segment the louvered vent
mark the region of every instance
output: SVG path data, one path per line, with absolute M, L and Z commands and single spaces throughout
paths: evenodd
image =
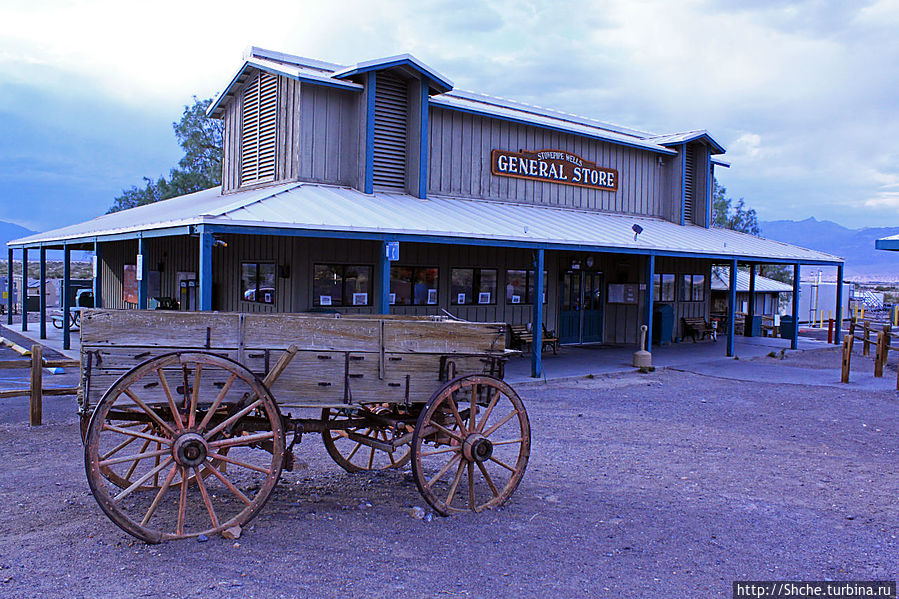
M 273 181 L 275 177 L 276 124 L 278 77 L 267 73 L 260 73 L 247 87 L 244 93 L 242 103 L 241 158 L 240 185 L 246 185 Z
M 407 85 L 405 81 L 382 72 L 376 77 L 374 140 L 373 163 L 373 184 L 375 188 L 401 192 L 406 186 L 405 168 L 406 164 L 407 120 Z
M 684 223 L 693 223 L 696 183 L 697 152 L 695 146 L 687 146 L 685 157 L 686 162 L 685 166 L 684 197 L 684 204 L 683 208 L 684 212 L 683 219 Z

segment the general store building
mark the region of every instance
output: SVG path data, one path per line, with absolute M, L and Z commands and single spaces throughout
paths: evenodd
M 84 250 L 96 251 L 95 303 L 107 308 L 144 309 L 175 298 L 182 309 L 270 312 L 336 311 L 341 313 L 446 314 L 468 320 L 530 324 L 539 335 L 543 327 L 555 331 L 563 343 L 636 344 L 642 324 L 652 328 L 655 302 L 672 305 L 677 323 L 666 335 L 677 339 L 682 315 L 709 318 L 711 269 L 715 263 L 753 265 L 767 263 L 833 265 L 842 273 L 842 261 L 834 256 L 710 226 L 713 169 L 724 166 L 724 148 L 705 130 L 658 135 L 498 98 L 455 90 L 452 81 L 409 54 L 343 66 L 252 47 L 208 112 L 225 123 L 223 186 L 117 213 L 11 242 L 9 251 Z M 541 369 L 538 352 L 534 355 L 534 373 Z

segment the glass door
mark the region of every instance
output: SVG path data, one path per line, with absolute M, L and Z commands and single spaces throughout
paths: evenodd
M 571 270 L 563 273 L 559 322 L 559 338 L 561 343 L 578 343 L 601 342 L 603 322 L 602 315 L 602 272 Z
M 579 343 L 580 337 L 581 278 L 582 273 L 578 271 L 566 271 L 562 277 L 561 300 L 558 332 L 560 343 Z
M 602 342 L 603 325 L 602 310 L 602 273 L 585 271 L 583 275 L 584 279 L 583 285 L 582 320 L 582 343 Z

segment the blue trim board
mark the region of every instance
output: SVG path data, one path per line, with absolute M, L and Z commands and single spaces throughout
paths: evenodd
M 879 239 L 875 241 L 875 249 L 882 250 L 899 251 L 899 238 L 885 238 L 883 239 Z
M 706 202 L 706 210 L 705 227 L 709 229 L 712 225 L 711 221 L 712 215 L 712 182 L 714 178 L 714 166 L 711 162 L 710 155 L 708 160 L 707 179 Z
M 375 122 L 375 107 L 376 87 L 377 85 L 375 72 L 369 72 L 367 76 L 366 95 L 366 113 L 365 162 L 364 185 L 364 191 L 367 195 L 373 193 L 373 160 L 374 144 Z
M 418 197 L 424 200 L 427 196 L 428 180 L 428 160 L 429 138 L 429 86 L 426 80 L 421 82 L 420 129 L 419 170 L 418 184 L 419 182 Z
M 338 79 L 366 73 L 372 73 L 376 71 L 402 66 L 407 66 L 412 67 L 433 82 L 442 94 L 453 89 L 453 83 L 423 63 L 419 62 L 410 55 L 406 55 L 401 55 L 392 60 L 376 60 L 358 64 L 352 67 L 337 71 L 332 74 L 333 78 Z
M 140 270 L 139 274 L 140 278 L 138 282 L 138 309 L 147 309 L 147 294 L 148 290 L 147 271 L 148 271 L 146 262 L 144 258 L 145 250 L 144 237 L 138 237 L 138 249 L 137 253 L 140 264 Z
M 213 282 L 212 263 L 212 251 L 214 243 L 213 233 L 200 226 L 199 229 L 199 255 L 198 292 L 198 309 L 201 311 L 208 311 L 212 310 L 212 286 Z
M 731 260 L 729 278 L 728 301 L 728 335 L 726 349 L 726 354 L 729 358 L 734 356 L 734 342 L 735 328 L 734 324 L 736 309 L 737 277 L 738 260 Z
M 651 147 L 647 144 L 631 143 L 621 140 L 613 139 L 597 134 L 591 134 L 586 132 L 574 131 L 564 127 L 554 126 L 525 119 L 502 115 L 498 115 L 489 111 L 457 106 L 433 100 L 429 103 L 438 108 L 492 118 L 503 121 L 526 125 L 537 128 L 550 130 L 597 140 L 612 144 L 635 148 L 659 154 L 673 156 L 678 155 L 676 151 L 660 147 Z
M 379 314 L 390 314 L 390 303 L 389 299 L 390 289 L 390 268 L 391 264 L 388 258 L 387 250 L 388 241 L 381 241 L 380 248 L 380 253 L 378 263 L 378 294 L 376 298 L 376 307 Z
M 104 242 L 130 240 L 141 238 L 151 238 L 184 235 L 192 234 L 192 226 L 188 225 L 181 226 L 137 231 L 125 233 L 105 235 L 89 235 L 60 239 L 56 241 L 48 241 L 24 243 L 12 243 L 7 246 L 13 248 L 26 247 L 30 249 L 37 249 L 41 248 L 62 250 L 66 245 L 73 246 L 83 244 L 93 244 L 100 241 Z
M 685 198 L 686 190 L 685 186 L 686 166 L 686 144 L 681 145 L 682 150 L 681 155 L 681 179 L 680 177 L 681 185 L 681 195 L 680 204 L 681 208 L 680 213 L 680 225 L 685 226 Z

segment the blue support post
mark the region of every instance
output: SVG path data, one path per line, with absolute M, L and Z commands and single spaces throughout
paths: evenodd
M 366 122 L 365 155 L 364 192 L 368 194 L 373 193 L 373 164 L 374 142 L 375 114 L 376 73 L 373 71 L 368 73 L 367 77 L 366 94 Z
M 201 311 L 212 311 L 212 251 L 214 244 L 213 234 L 200 227 L 199 232 L 199 254 L 198 309 Z
M 654 279 L 654 264 L 655 258 L 654 254 L 647 255 L 647 261 L 645 277 L 644 312 L 644 323 L 647 327 L 646 351 L 650 351 L 653 335 L 653 319 L 654 297 L 653 293 Z M 645 348 L 637 348 L 641 350 Z
M 794 279 L 793 284 L 792 313 L 794 326 L 791 341 L 791 349 L 798 349 L 798 337 L 799 323 L 798 319 L 799 305 L 800 277 L 800 266 L 797 262 L 793 268 L 793 275 Z
M 14 292 L 13 273 L 13 249 L 8 247 L 8 258 L 7 281 L 7 301 L 6 305 L 7 309 L 7 325 L 13 325 L 13 296 Z
M 40 293 L 40 312 L 39 339 L 47 339 L 46 328 L 46 310 L 47 306 L 46 287 L 46 249 L 42 246 L 39 251 L 39 257 L 40 265 L 39 269 Z
M 730 357 L 734 356 L 735 317 L 736 311 L 736 300 L 737 272 L 738 264 L 736 259 L 731 261 L 730 269 L 728 299 L 728 338 L 727 342 L 726 355 Z
M 28 330 L 27 297 L 27 291 L 28 275 L 27 271 L 28 261 L 28 250 L 24 246 L 22 249 L 22 262 L 23 266 L 22 275 L 22 321 L 21 328 L 23 332 Z
M 841 343 L 841 331 L 843 316 L 842 308 L 843 276 L 843 262 L 837 265 L 837 278 L 836 301 L 836 318 L 834 336 L 834 343 L 838 345 Z
M 93 285 L 94 299 L 94 306 L 100 309 L 103 305 L 102 290 L 102 262 L 101 247 L 98 241 L 94 240 L 94 257 L 95 269 Z
M 750 278 L 749 283 L 749 298 L 747 306 L 747 314 L 746 321 L 744 325 L 744 335 L 748 337 L 753 337 L 753 328 L 755 316 L 755 298 L 756 276 L 756 264 L 749 264 L 749 271 Z
M 71 251 L 69 246 L 65 244 L 64 252 L 62 302 L 63 306 L 63 349 L 68 350 L 71 348 L 70 341 L 70 322 L 71 316 L 70 293 L 71 282 L 70 261 Z
M 378 261 L 378 289 L 376 307 L 379 314 L 389 314 L 390 310 L 389 296 L 390 290 L 390 266 L 391 262 L 388 258 L 388 241 L 382 241 L 380 244 L 380 255 Z
M 544 263 L 544 249 L 537 249 L 534 263 L 535 277 L 532 322 L 532 332 L 533 338 L 532 349 L 531 376 L 535 378 L 541 377 L 543 373 L 542 362 L 543 305 L 544 287 L 543 281 Z
M 137 271 L 138 283 L 138 309 L 143 310 L 147 308 L 147 293 L 148 287 L 146 262 L 144 258 L 144 254 L 145 246 L 143 238 L 139 236 L 138 241 Z

